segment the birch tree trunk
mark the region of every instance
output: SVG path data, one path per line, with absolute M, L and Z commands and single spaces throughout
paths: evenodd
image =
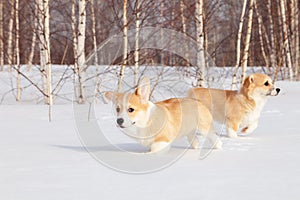
M 8 28 L 9 33 L 8 34 L 7 54 L 7 62 L 9 66 L 9 71 L 11 71 L 11 67 L 13 62 L 13 33 L 14 17 L 15 12 L 14 10 L 15 6 L 15 2 L 14 0 L 10 0 L 9 3 L 11 8 L 10 15 L 9 23 Z
M 197 66 L 196 76 L 197 80 L 197 86 L 199 87 L 203 87 L 204 85 L 204 81 L 205 61 L 204 42 L 204 33 L 203 14 L 203 0 L 196 0 L 196 30 L 197 54 L 197 62 L 196 60 Z
M 277 15 L 280 17 L 277 17 L 278 21 L 278 27 L 280 27 L 277 35 L 278 35 L 277 43 L 279 44 L 279 49 L 278 56 L 279 58 L 277 62 L 278 62 L 278 65 L 276 71 L 277 71 L 277 75 L 278 77 L 279 71 L 282 72 L 282 66 L 286 66 L 286 54 L 284 53 L 285 49 L 284 46 L 284 42 L 283 27 L 282 29 L 283 25 L 281 14 L 280 1 L 282 0 L 276 0 L 277 6 Z M 283 71 L 282 78 L 283 80 L 286 79 L 286 67 L 283 67 Z M 275 80 L 277 80 L 276 78 Z
M 181 17 L 182 31 L 185 36 L 187 32 L 186 23 L 186 18 L 184 14 L 185 9 L 184 0 L 180 0 L 180 7 Z M 186 76 L 188 76 L 189 78 L 190 74 L 190 69 L 187 65 L 185 68 L 185 72 Z M 188 53 L 188 49 L 185 49 L 185 59 L 187 59 L 189 55 L 188 55 L 187 51 Z
M 299 81 L 299 60 L 300 54 L 299 31 L 299 18 L 298 1 L 296 0 L 292 0 L 293 6 L 292 5 L 292 10 L 293 22 L 292 20 L 293 27 L 292 29 L 294 33 L 294 42 L 293 40 L 294 48 L 294 62 L 295 68 L 295 80 Z
M 98 63 L 99 65 L 98 61 L 97 48 L 97 44 L 96 29 L 96 24 L 95 13 L 94 0 L 91 0 L 91 9 L 92 25 L 92 29 L 93 41 L 94 51 L 95 57 L 94 55 L 95 61 L 94 59 L 94 64 L 97 68 L 98 71 Z
M 266 54 L 264 46 L 263 35 L 263 24 L 262 17 L 258 9 L 257 5 L 256 0 L 254 0 L 254 5 L 256 12 L 257 16 L 258 26 L 259 39 L 262 55 L 265 61 L 265 64 L 268 70 L 269 73 L 270 71 L 270 64 L 269 59 Z
M 162 0 L 160 0 L 160 9 L 159 7 L 160 12 L 160 16 L 159 16 L 161 24 L 160 25 L 162 29 L 164 25 L 163 23 L 165 21 L 163 20 L 164 16 L 164 1 Z M 165 62 L 165 60 L 164 51 L 161 51 L 160 64 L 163 66 Z M 163 29 L 162 31 L 161 29 L 160 33 L 161 37 L 161 41 L 164 41 Z
M 123 56 L 122 65 L 120 70 L 119 79 L 118 88 L 118 92 L 121 92 L 122 88 L 122 84 L 124 76 L 125 69 L 127 62 L 127 53 L 128 45 L 128 38 L 127 31 L 128 33 L 127 11 L 127 0 L 124 0 L 123 9 L 123 46 Z
M 237 40 L 236 53 L 236 62 L 233 75 L 232 82 L 232 89 L 236 89 L 235 88 L 237 85 L 237 76 L 238 68 L 240 64 L 240 58 L 241 52 L 240 54 L 241 46 L 241 41 L 243 26 L 244 22 L 244 18 L 247 2 L 247 0 L 244 0 L 243 3 L 242 11 L 241 13 L 239 25 Z
M 276 54 L 275 39 L 273 24 L 272 10 L 271 9 L 272 7 L 271 0 L 268 0 L 267 6 L 268 12 L 269 25 L 270 35 L 270 46 L 269 50 L 270 56 L 271 67 L 273 68 L 277 68 Z
M 76 9 L 76 0 L 72 0 L 71 13 L 71 18 L 72 38 L 73 47 L 74 61 L 74 84 L 74 91 L 76 99 L 77 97 L 77 92 L 76 81 L 76 77 L 78 77 L 78 70 L 79 72 L 78 65 L 78 54 L 77 56 L 78 49 L 77 44 L 78 46 L 77 35 L 77 28 Z
M 251 37 L 252 29 L 253 11 L 253 7 L 254 0 L 250 0 L 249 5 L 249 10 L 248 19 L 247 30 L 245 44 L 243 58 L 241 64 L 242 70 L 242 74 L 241 79 L 242 83 L 243 83 L 246 77 L 246 73 L 249 55 L 249 50 Z
M 21 76 L 20 72 L 21 68 L 20 63 L 20 57 L 19 40 L 20 39 L 19 32 L 19 0 L 16 0 L 15 3 L 15 14 L 16 30 L 16 34 L 15 51 L 16 56 L 17 74 L 17 90 L 16 101 L 20 101 L 21 99 Z
M 4 70 L 3 69 L 4 63 L 4 42 L 3 44 L 4 39 L 3 24 L 3 1 L 0 1 L 0 71 Z
M 79 91 L 79 98 L 78 102 L 82 105 L 85 101 L 85 54 L 85 42 L 86 18 L 86 1 L 84 0 L 79 0 L 79 14 L 78 33 L 78 47 L 77 45 L 78 51 L 77 50 L 78 60 L 78 71 Z
M 138 83 L 138 76 L 139 58 L 139 42 L 140 24 L 140 1 L 138 0 L 136 0 L 136 13 L 135 30 L 135 43 L 134 60 L 135 65 L 134 74 L 134 85 L 136 86 Z
M 37 0 L 35 0 L 34 15 L 32 18 L 33 22 L 33 30 L 31 44 L 31 49 L 28 60 L 28 71 L 30 71 L 33 63 L 34 54 L 35 50 L 36 40 L 38 25 L 38 7 L 36 1 Z
M 46 94 L 45 99 L 45 103 L 49 105 L 53 105 L 52 90 L 52 78 L 51 69 L 50 38 L 50 31 L 49 22 L 50 18 L 49 9 L 49 0 L 38 0 L 38 7 L 39 17 L 38 15 L 39 23 L 39 35 L 40 59 L 41 69 L 43 78 L 43 82 L 44 92 Z
M 280 5 L 282 21 L 283 29 L 283 36 L 284 42 L 283 40 L 285 52 L 287 60 L 287 62 L 289 73 L 289 80 L 292 81 L 293 79 L 293 71 L 291 57 L 290 49 L 290 45 L 288 35 L 288 29 L 286 20 L 285 9 L 286 9 L 285 6 L 286 0 L 280 0 Z

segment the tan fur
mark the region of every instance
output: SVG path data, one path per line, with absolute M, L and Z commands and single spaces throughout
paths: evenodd
M 258 120 L 262 109 L 266 101 L 266 97 L 270 95 L 274 96 L 278 94 L 280 89 L 275 88 L 270 77 L 266 75 L 262 74 L 253 74 L 245 79 L 241 89 L 239 91 L 225 90 L 214 89 L 198 88 L 193 88 L 188 91 L 188 97 L 198 100 L 201 102 L 210 110 L 215 121 L 226 124 L 229 137 L 237 137 L 236 133 L 241 127 L 243 132 L 248 133 L 253 131 L 257 126 Z M 268 85 L 265 85 L 267 81 Z
M 133 93 L 120 93 L 106 92 L 105 94 L 106 98 L 114 102 L 115 107 L 120 109 L 117 113 L 117 119 L 123 118 L 124 122 L 120 126 L 125 133 L 133 138 L 133 133 L 139 136 L 134 138 L 136 139 L 142 144 L 151 148 L 151 152 L 157 152 L 169 148 L 170 144 L 177 139 L 187 136 L 188 140 L 194 149 L 198 147 L 198 141 L 195 135 L 195 130 L 208 138 L 213 147 L 221 148 L 221 143 L 215 133 L 212 124 L 212 117 L 208 109 L 201 103 L 192 99 L 186 98 L 181 99 L 175 98 L 170 99 L 155 103 L 149 102 L 150 82 L 144 80 L 140 85 L 144 84 L 144 86 L 139 86 L 137 90 Z M 134 112 L 129 112 L 129 109 L 134 109 Z

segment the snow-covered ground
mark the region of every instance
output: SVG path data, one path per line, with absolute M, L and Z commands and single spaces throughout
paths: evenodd
M 300 118 L 300 83 L 292 82 L 278 82 L 277 84 L 282 90 L 279 96 L 270 98 L 262 114 L 259 126 L 253 134 L 235 139 L 222 138 L 224 144 L 223 150 L 213 151 L 204 159 L 199 159 L 199 151 L 190 149 L 184 155 L 171 165 L 155 172 L 136 175 L 118 172 L 103 165 L 89 153 L 81 143 L 74 117 L 74 107 L 70 104 L 57 105 L 53 106 L 53 122 L 48 122 L 48 107 L 43 105 L 26 104 L 0 105 L 0 199 L 7 200 L 55 200 L 82 199 L 86 200 L 101 199 L 134 199 L 151 200 L 156 199 L 177 200 L 188 199 L 192 200 L 211 199 L 299 199 L 300 169 L 300 133 L 297 126 Z M 120 136 L 124 149 L 128 148 L 133 151 L 142 149 L 132 140 L 127 138 L 113 126 L 110 105 L 101 103 L 96 105 L 97 119 L 107 134 L 114 134 L 113 138 Z M 178 147 L 174 147 L 172 151 L 163 156 L 167 159 L 174 151 L 178 151 Z M 102 149 L 95 147 L 95 152 L 101 153 Z M 125 156 L 126 152 L 119 152 L 119 156 Z

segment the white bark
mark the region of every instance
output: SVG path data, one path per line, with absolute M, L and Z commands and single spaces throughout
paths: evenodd
M 196 64 L 197 70 L 196 74 L 197 82 L 197 86 L 202 87 L 204 86 L 204 79 L 205 65 L 205 61 L 204 42 L 204 32 L 203 13 L 203 0 L 196 0 L 196 30 L 197 54 L 197 59 Z
M 74 89 L 75 97 L 77 97 L 77 89 L 75 80 L 78 75 L 78 59 L 77 50 L 78 52 L 77 43 L 77 31 L 76 26 L 77 28 L 76 10 L 76 0 L 72 0 L 71 13 L 71 17 L 72 23 L 71 21 L 72 33 L 73 50 L 74 58 Z
M 295 18 L 294 23 L 295 31 L 294 29 L 295 35 L 295 78 L 298 82 L 299 80 L 299 75 L 300 53 L 300 48 L 299 33 L 300 29 L 299 28 L 299 12 L 298 7 L 299 5 L 297 0 L 294 0 L 295 3 L 294 8 Z
M 53 104 L 52 93 L 52 80 L 51 67 L 50 46 L 50 35 L 49 22 L 50 18 L 49 9 L 49 0 L 38 0 L 37 3 L 38 3 L 38 7 L 39 31 L 39 38 L 40 58 L 40 62 L 43 80 L 43 85 L 44 93 L 46 94 L 45 99 L 45 103 L 51 105 Z
M 180 0 L 180 6 L 181 18 L 182 28 L 183 34 L 186 34 L 186 18 L 184 14 L 185 7 L 184 2 L 184 0 Z
M 180 7 L 181 17 L 182 31 L 185 36 L 187 32 L 186 23 L 186 18 L 184 14 L 185 8 L 184 0 L 180 0 Z M 186 76 L 190 77 L 188 76 L 190 76 L 190 68 L 187 66 L 186 65 L 185 72 Z M 186 60 L 189 56 L 187 52 L 188 52 L 188 49 L 185 49 L 185 58 Z
M 286 10 L 285 6 L 286 0 L 280 0 L 280 5 L 282 21 L 283 29 L 283 36 L 284 42 L 283 40 L 287 62 L 289 73 L 289 80 L 292 81 L 293 79 L 293 73 L 291 57 L 290 49 L 290 45 L 288 35 L 288 29 L 286 19 L 285 10 Z
M 140 23 L 140 1 L 138 0 L 136 0 L 136 13 L 135 30 L 135 43 L 134 60 L 135 65 L 134 74 L 134 85 L 137 85 L 138 81 L 138 76 L 139 58 L 139 41 Z
M 95 58 L 94 62 L 95 62 L 94 64 L 97 68 L 98 70 L 98 63 L 99 65 L 98 61 L 97 48 L 97 44 L 96 29 L 96 24 L 95 13 L 94 0 L 91 0 L 91 9 L 92 25 L 92 32 L 93 38 L 94 54 L 95 54 L 94 58 Z
M 269 27 L 270 31 L 270 46 L 269 51 L 270 55 L 271 67 L 276 68 L 277 68 L 276 54 L 275 39 L 273 24 L 273 20 L 271 6 L 272 8 L 271 0 L 268 0 L 267 6 L 268 10 Z
M 4 34 L 3 29 L 3 1 L 0 1 L 0 71 L 4 70 L 3 69 L 4 61 L 4 42 L 3 44 L 4 39 L 3 38 Z
M 270 64 L 269 59 L 266 54 L 264 46 L 263 35 L 263 24 L 262 17 L 258 9 L 257 5 L 256 0 L 254 0 L 254 6 L 256 11 L 258 23 L 258 27 L 259 39 L 262 55 L 265 61 L 265 64 L 268 70 L 268 72 L 270 71 L 269 68 L 270 68 Z
M 240 59 L 241 51 L 240 53 L 241 47 L 241 43 L 242 33 L 244 21 L 245 12 L 246 10 L 247 0 L 244 0 L 243 3 L 242 11 L 241 13 L 239 25 L 237 40 L 236 53 L 236 62 L 233 75 L 232 82 L 232 89 L 236 89 L 235 88 L 237 84 L 237 76 L 238 68 L 240 65 Z
M 159 16 L 161 24 L 160 25 L 163 29 L 164 23 L 163 25 L 164 19 L 163 21 L 164 15 L 164 8 L 165 10 L 164 6 L 165 8 L 164 4 L 164 0 L 160 0 L 160 9 L 159 7 L 160 12 L 160 16 Z M 161 51 L 160 60 L 160 64 L 163 66 L 165 62 L 165 60 L 164 51 Z M 161 39 L 160 37 L 161 41 L 165 41 L 164 40 L 163 30 L 160 31 Z
M 31 50 L 29 55 L 28 64 L 28 70 L 32 70 L 31 69 L 33 62 L 34 54 L 35 50 L 36 40 L 38 25 L 38 7 L 36 1 L 37 0 L 35 0 L 35 4 L 33 20 L 33 28 L 32 35 L 31 46 Z
M 9 33 L 8 34 L 7 54 L 7 62 L 9 66 L 9 71 L 11 70 L 11 66 L 13 62 L 13 32 L 14 18 L 15 10 L 14 12 L 15 5 L 14 7 L 15 2 L 14 0 L 10 0 L 9 3 L 11 8 L 10 15 L 9 23 L 8 28 Z
M 127 60 L 128 38 L 128 30 L 127 13 L 127 0 L 124 0 L 123 9 L 123 46 L 123 58 L 122 65 L 120 70 L 119 79 L 118 88 L 118 92 L 121 92 L 122 88 L 122 84 L 124 76 L 125 68 L 127 64 Z
M 254 0 L 250 0 L 249 5 L 249 10 L 248 19 L 247 30 L 245 42 L 244 52 L 241 64 L 242 70 L 242 74 L 241 79 L 242 83 L 243 83 L 246 77 L 247 63 L 248 65 L 249 51 L 250 44 L 252 29 L 253 11 L 253 7 Z
M 20 57 L 19 40 L 20 39 L 19 32 L 19 0 L 16 0 L 15 3 L 15 13 L 16 31 L 16 37 L 15 48 L 16 60 L 17 70 L 18 68 L 17 75 L 17 90 L 16 101 L 20 101 L 21 99 L 21 78 L 20 69 L 21 71 L 20 62 Z
M 86 1 L 84 0 L 79 0 L 79 14 L 78 33 L 78 49 L 77 53 L 78 57 L 78 69 L 79 93 L 79 103 L 84 103 L 85 101 L 85 54 L 85 43 L 86 19 Z

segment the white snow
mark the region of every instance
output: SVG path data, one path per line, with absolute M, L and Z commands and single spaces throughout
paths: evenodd
M 221 137 L 224 144 L 223 150 L 214 151 L 204 159 L 199 159 L 199 151 L 190 149 L 179 159 L 168 167 L 153 173 L 134 175 L 119 172 L 106 167 L 92 157 L 85 149 L 81 143 L 76 128 L 72 104 L 53 105 L 53 122 L 48 122 L 48 107 L 43 105 L 10 103 L 13 105 L 0 105 L 0 199 L 7 200 L 55 200 L 83 200 L 103 199 L 107 200 L 120 199 L 136 199 L 151 200 L 155 199 L 178 200 L 187 199 L 191 200 L 212 199 L 250 199 L 299 199 L 300 171 L 300 133 L 298 129 L 300 114 L 300 83 L 294 82 L 278 82 L 277 85 L 282 89 L 280 95 L 276 97 L 270 97 L 262 113 L 258 127 L 253 134 L 235 139 Z M 111 138 L 116 140 L 122 147 L 135 151 L 145 150 L 133 140 L 123 135 L 113 124 L 113 119 L 110 105 L 100 103 L 95 106 L 97 113 L 97 120 L 103 127 L 105 134 L 111 134 Z M 179 147 L 175 146 L 165 157 L 171 156 L 174 151 L 178 151 Z M 122 157 L 127 152 L 119 152 Z M 96 149 L 100 154 L 102 149 Z

